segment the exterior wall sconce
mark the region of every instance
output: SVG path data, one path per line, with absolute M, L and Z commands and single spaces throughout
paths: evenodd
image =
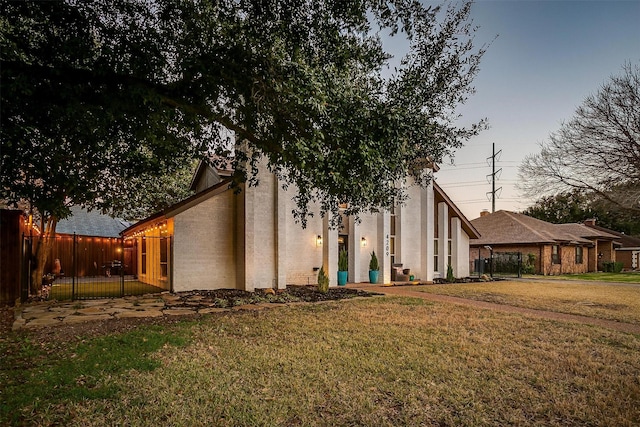
M 322 242 L 322 237 L 321 235 L 317 235 L 316 240 L 316 245 L 317 247 L 322 246 L 323 240 Z
M 361 240 L 361 245 L 362 247 L 366 247 L 367 245 L 367 239 L 364 237 L 362 237 Z

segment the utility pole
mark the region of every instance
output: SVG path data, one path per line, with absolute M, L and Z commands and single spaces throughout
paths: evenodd
M 487 195 L 491 194 L 492 210 L 491 212 L 494 213 L 495 211 L 495 207 L 496 193 L 502 189 L 502 187 L 497 188 L 495 187 L 496 181 L 496 175 L 502 172 L 502 168 L 496 170 L 496 157 L 501 154 L 502 150 L 495 152 L 495 142 L 492 145 L 492 156 L 488 157 L 487 160 L 488 162 L 491 161 L 492 170 L 491 174 L 487 175 L 487 178 L 491 177 L 492 191 L 487 193 Z

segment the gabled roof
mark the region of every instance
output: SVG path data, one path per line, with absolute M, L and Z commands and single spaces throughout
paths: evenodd
M 623 233 L 593 224 L 585 223 L 585 227 L 610 234 L 616 236 L 616 240 L 620 243 L 621 249 L 630 248 L 640 248 L 640 238 L 635 237 L 627 235 Z
M 231 189 L 231 179 L 227 178 L 219 183 L 200 192 L 178 203 L 168 207 L 163 210 L 152 215 L 136 223 L 121 231 L 121 235 L 125 235 L 136 231 L 139 229 L 143 228 L 149 223 L 160 220 L 168 219 L 218 194 L 220 194 Z
M 528 244 L 581 244 L 588 245 L 592 242 L 548 222 L 544 221 L 521 214 L 508 211 L 501 210 L 494 213 L 479 217 L 471 221 L 474 227 L 481 233 L 481 237 L 476 241 L 472 241 L 472 245 Z
M 190 185 L 190 190 L 195 191 L 198 183 L 204 174 L 209 170 L 213 172 L 216 176 L 222 179 L 225 177 L 230 177 L 233 173 L 233 166 L 232 168 L 233 160 L 229 159 L 220 160 L 216 160 L 221 163 L 219 167 L 212 167 L 207 161 L 200 160 L 192 177 Z M 213 158 L 210 160 L 215 161 L 215 159 Z
M 470 239 L 476 239 L 480 238 L 481 233 L 479 231 L 466 217 L 444 191 L 434 180 L 433 185 L 434 190 L 447 204 L 455 213 L 461 220 L 463 230 L 466 232 Z
M 567 223 L 565 224 L 555 224 L 555 226 L 568 233 L 581 237 L 588 239 L 609 240 L 616 240 L 618 236 L 602 231 L 593 229 L 583 224 L 577 223 Z
M 58 222 L 56 226 L 56 233 L 61 234 L 75 234 L 87 236 L 106 237 L 119 237 L 121 231 L 131 225 L 126 221 L 108 216 L 96 211 L 88 211 L 78 206 L 71 206 L 71 216 Z

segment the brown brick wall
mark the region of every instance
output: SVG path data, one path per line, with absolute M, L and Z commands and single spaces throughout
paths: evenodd
M 575 264 L 575 257 L 576 251 L 575 246 L 561 246 L 560 249 L 561 264 L 552 264 L 552 249 L 551 245 L 533 245 L 507 245 L 493 246 L 494 253 L 499 252 L 521 252 L 523 255 L 523 264 L 527 258 L 527 254 L 532 254 L 536 256 L 535 267 L 536 274 L 553 275 L 572 273 L 583 273 L 589 271 L 589 266 L 588 259 L 589 251 L 587 247 L 583 247 L 583 264 Z M 470 255 L 471 265 L 473 265 L 474 260 L 478 258 L 478 246 L 470 248 Z M 490 251 L 480 246 L 480 256 L 487 259 L 490 255 Z

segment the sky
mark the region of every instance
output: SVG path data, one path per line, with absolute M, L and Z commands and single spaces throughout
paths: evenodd
M 494 142 L 496 152 L 501 151 L 495 169 L 503 169 L 495 186 L 503 188 L 496 200 L 496 210 L 522 211 L 534 202 L 523 198 L 515 186 L 518 180 L 518 168 L 525 156 L 539 152 L 541 143 L 565 121 L 569 121 L 577 108 L 587 96 L 594 93 L 614 75 L 620 74 L 625 63 L 640 64 L 640 0 L 583 1 L 579 0 L 567 1 L 477 0 L 472 9 L 473 24 L 479 26 L 474 39 L 476 46 L 491 43 L 481 62 L 481 70 L 473 82 L 477 92 L 458 110 L 463 116 L 461 123 L 471 123 L 486 117 L 491 127 L 466 143 L 455 155 L 453 167 L 446 158 L 436 176 L 436 180 L 469 219 L 477 218 L 483 209 L 491 210 L 491 203 L 486 193 L 492 191 L 487 176 L 492 173 L 487 158 L 491 157 Z

